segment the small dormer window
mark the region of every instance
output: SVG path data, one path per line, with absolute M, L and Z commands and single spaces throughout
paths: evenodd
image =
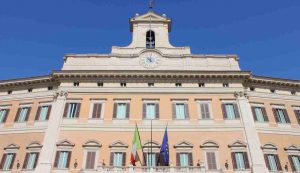
M 150 31 L 147 31 L 146 36 L 146 47 L 147 49 L 151 49 L 155 48 L 155 34 L 152 30 L 148 30 Z

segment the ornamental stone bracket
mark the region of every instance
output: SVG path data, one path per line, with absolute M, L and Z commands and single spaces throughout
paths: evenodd
M 249 97 L 248 93 L 245 91 L 236 91 L 234 94 L 235 97 L 238 98 L 243 98 L 243 97 L 248 99 Z
M 60 97 L 67 97 L 68 93 L 67 91 L 61 90 L 57 90 L 54 94 L 54 96 L 56 99 Z

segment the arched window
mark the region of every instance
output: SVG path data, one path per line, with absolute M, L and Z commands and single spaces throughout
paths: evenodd
M 155 48 L 155 34 L 152 30 L 148 30 L 150 31 L 147 31 L 146 36 L 146 47 L 147 49 L 151 49 Z

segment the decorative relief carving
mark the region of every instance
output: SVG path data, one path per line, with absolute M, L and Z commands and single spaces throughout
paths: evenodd
M 236 98 L 243 97 L 248 98 L 248 96 L 247 92 L 243 91 L 238 91 L 240 92 L 235 92 L 234 95 Z
M 67 97 L 68 93 L 67 91 L 59 90 L 57 90 L 54 94 L 55 99 L 56 98 L 61 97 Z

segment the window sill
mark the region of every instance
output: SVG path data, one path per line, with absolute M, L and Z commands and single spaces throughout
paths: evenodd
M 34 169 L 23 169 L 22 172 L 31 173 L 35 172 L 34 171 Z
M 143 124 L 148 125 L 150 125 L 151 123 L 151 119 L 143 119 Z M 155 124 L 155 125 L 160 124 L 160 123 L 159 119 L 152 119 L 152 124 Z
M 129 119 L 113 119 L 113 124 L 128 124 L 129 123 Z
M 63 119 L 62 123 L 65 124 L 70 124 L 77 123 L 78 118 L 63 118 Z
M 37 126 L 47 126 L 48 122 L 47 120 L 45 121 L 35 121 L 34 125 Z
M 28 123 L 24 122 L 15 122 L 14 124 L 14 128 L 17 128 L 26 127 L 26 124 Z
M 243 170 L 234 170 L 234 173 L 251 173 L 251 170 L 247 169 Z
M 69 171 L 69 169 L 67 168 L 54 168 L 52 171 L 52 173 L 68 173 Z
M 212 119 L 199 119 L 198 123 L 199 121 L 199 124 L 204 125 L 209 125 L 214 124 L 214 120 Z
M 240 124 L 240 119 L 225 119 L 224 122 L 225 120 L 225 124 Z
M 269 122 L 261 122 L 255 121 L 255 125 L 258 127 L 269 127 Z
M 291 124 L 287 123 L 277 123 L 278 127 L 281 128 L 291 128 Z
M 89 118 L 88 121 L 88 123 L 93 124 L 102 124 L 103 123 L 103 119 L 101 118 Z
M 189 124 L 190 120 L 189 122 L 189 119 L 174 119 L 173 122 L 174 125 L 184 125 Z

